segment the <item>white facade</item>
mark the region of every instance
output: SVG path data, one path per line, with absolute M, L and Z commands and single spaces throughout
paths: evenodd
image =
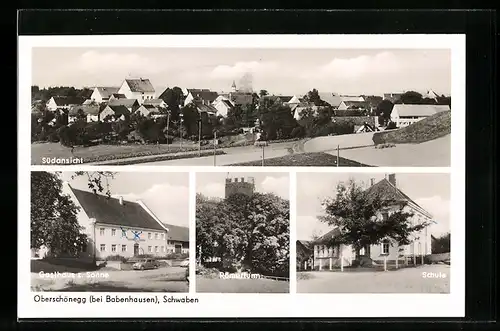
M 439 112 L 445 111 L 449 111 L 450 107 L 446 105 L 418 105 L 396 104 L 393 108 L 390 117 L 391 117 L 391 121 L 395 123 L 397 127 L 405 127 L 435 114 Z
M 225 117 L 227 117 L 227 115 L 231 107 L 230 107 L 223 101 L 230 102 L 229 100 L 219 100 L 219 101 L 212 103 L 213 107 L 217 109 L 217 113 L 215 114 Z
M 141 104 L 146 100 L 151 99 L 155 99 L 155 92 L 135 92 L 131 90 L 126 80 L 125 80 L 120 88 L 118 92 L 118 94 L 123 94 L 125 95 L 127 99 L 135 99 L 137 100 L 139 104 Z

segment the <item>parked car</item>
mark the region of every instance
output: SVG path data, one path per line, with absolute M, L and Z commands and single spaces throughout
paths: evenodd
M 138 270 L 155 269 L 159 267 L 159 263 L 153 259 L 147 258 L 148 259 L 143 259 L 133 264 L 133 268 L 134 270 Z
M 185 259 L 182 261 L 181 261 L 179 265 L 181 266 L 179 267 L 189 267 L 189 259 L 187 259 L 189 258 Z

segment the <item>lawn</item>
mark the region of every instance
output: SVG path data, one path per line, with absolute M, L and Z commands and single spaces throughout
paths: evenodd
M 364 270 L 357 272 L 353 270 L 349 272 L 331 272 L 327 271 L 303 272 L 297 272 L 297 292 L 304 293 L 450 293 L 450 265 L 424 265 L 419 267 L 406 268 L 389 271 L 374 271 Z M 434 275 L 445 275 L 445 278 L 433 277 L 424 277 L 424 273 L 431 273 Z
M 308 153 L 292 154 L 280 157 L 265 159 L 264 166 L 337 166 L 337 156 L 326 153 L 318 152 Z M 356 167 L 369 166 L 351 160 L 340 157 L 340 166 L 347 167 Z M 241 163 L 231 164 L 231 166 L 261 166 L 263 162 L 259 160 L 255 161 Z
M 42 158 L 82 158 L 84 163 L 123 159 L 127 158 L 149 156 L 157 156 L 159 157 L 146 160 L 149 162 L 185 158 L 198 157 L 197 145 L 190 142 L 185 144 L 182 148 L 178 145 L 167 145 L 161 144 L 157 145 L 149 144 L 104 145 L 100 145 L 85 147 L 75 147 L 72 155 L 71 148 L 63 146 L 59 143 L 35 143 L 31 145 L 31 162 L 34 166 L 42 164 Z M 213 155 L 213 150 L 204 150 L 201 155 Z M 124 160 L 116 164 L 125 165 L 127 161 Z M 190 152 L 192 153 L 174 154 L 180 152 Z M 140 163 L 136 159 L 133 164 Z M 223 154 L 219 149 L 217 152 Z
M 403 128 L 395 130 L 376 132 L 373 136 L 373 140 L 375 144 L 389 143 L 400 144 L 404 144 L 408 143 L 413 144 L 422 143 L 443 137 L 451 133 L 451 111 L 445 111 L 436 114 Z
M 266 279 L 230 279 L 212 278 L 200 276 L 196 276 L 196 292 L 221 293 L 289 293 L 289 281 L 281 281 Z

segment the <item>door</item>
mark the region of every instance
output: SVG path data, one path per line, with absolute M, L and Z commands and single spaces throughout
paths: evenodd
M 135 243 L 137 244 L 134 244 L 134 256 L 138 256 L 139 254 L 139 244 Z
M 177 245 L 176 243 L 175 248 L 175 253 L 182 253 L 182 245 Z

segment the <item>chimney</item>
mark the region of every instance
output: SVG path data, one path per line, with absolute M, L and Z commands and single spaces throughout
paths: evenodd
M 120 195 L 119 200 L 120 205 L 123 205 L 123 197 L 121 196 Z
M 396 179 L 396 175 L 393 173 L 388 175 L 388 180 L 393 186 L 397 187 Z
M 375 182 L 375 180 L 376 179 L 372 178 L 370 180 L 370 186 L 373 186 Z

